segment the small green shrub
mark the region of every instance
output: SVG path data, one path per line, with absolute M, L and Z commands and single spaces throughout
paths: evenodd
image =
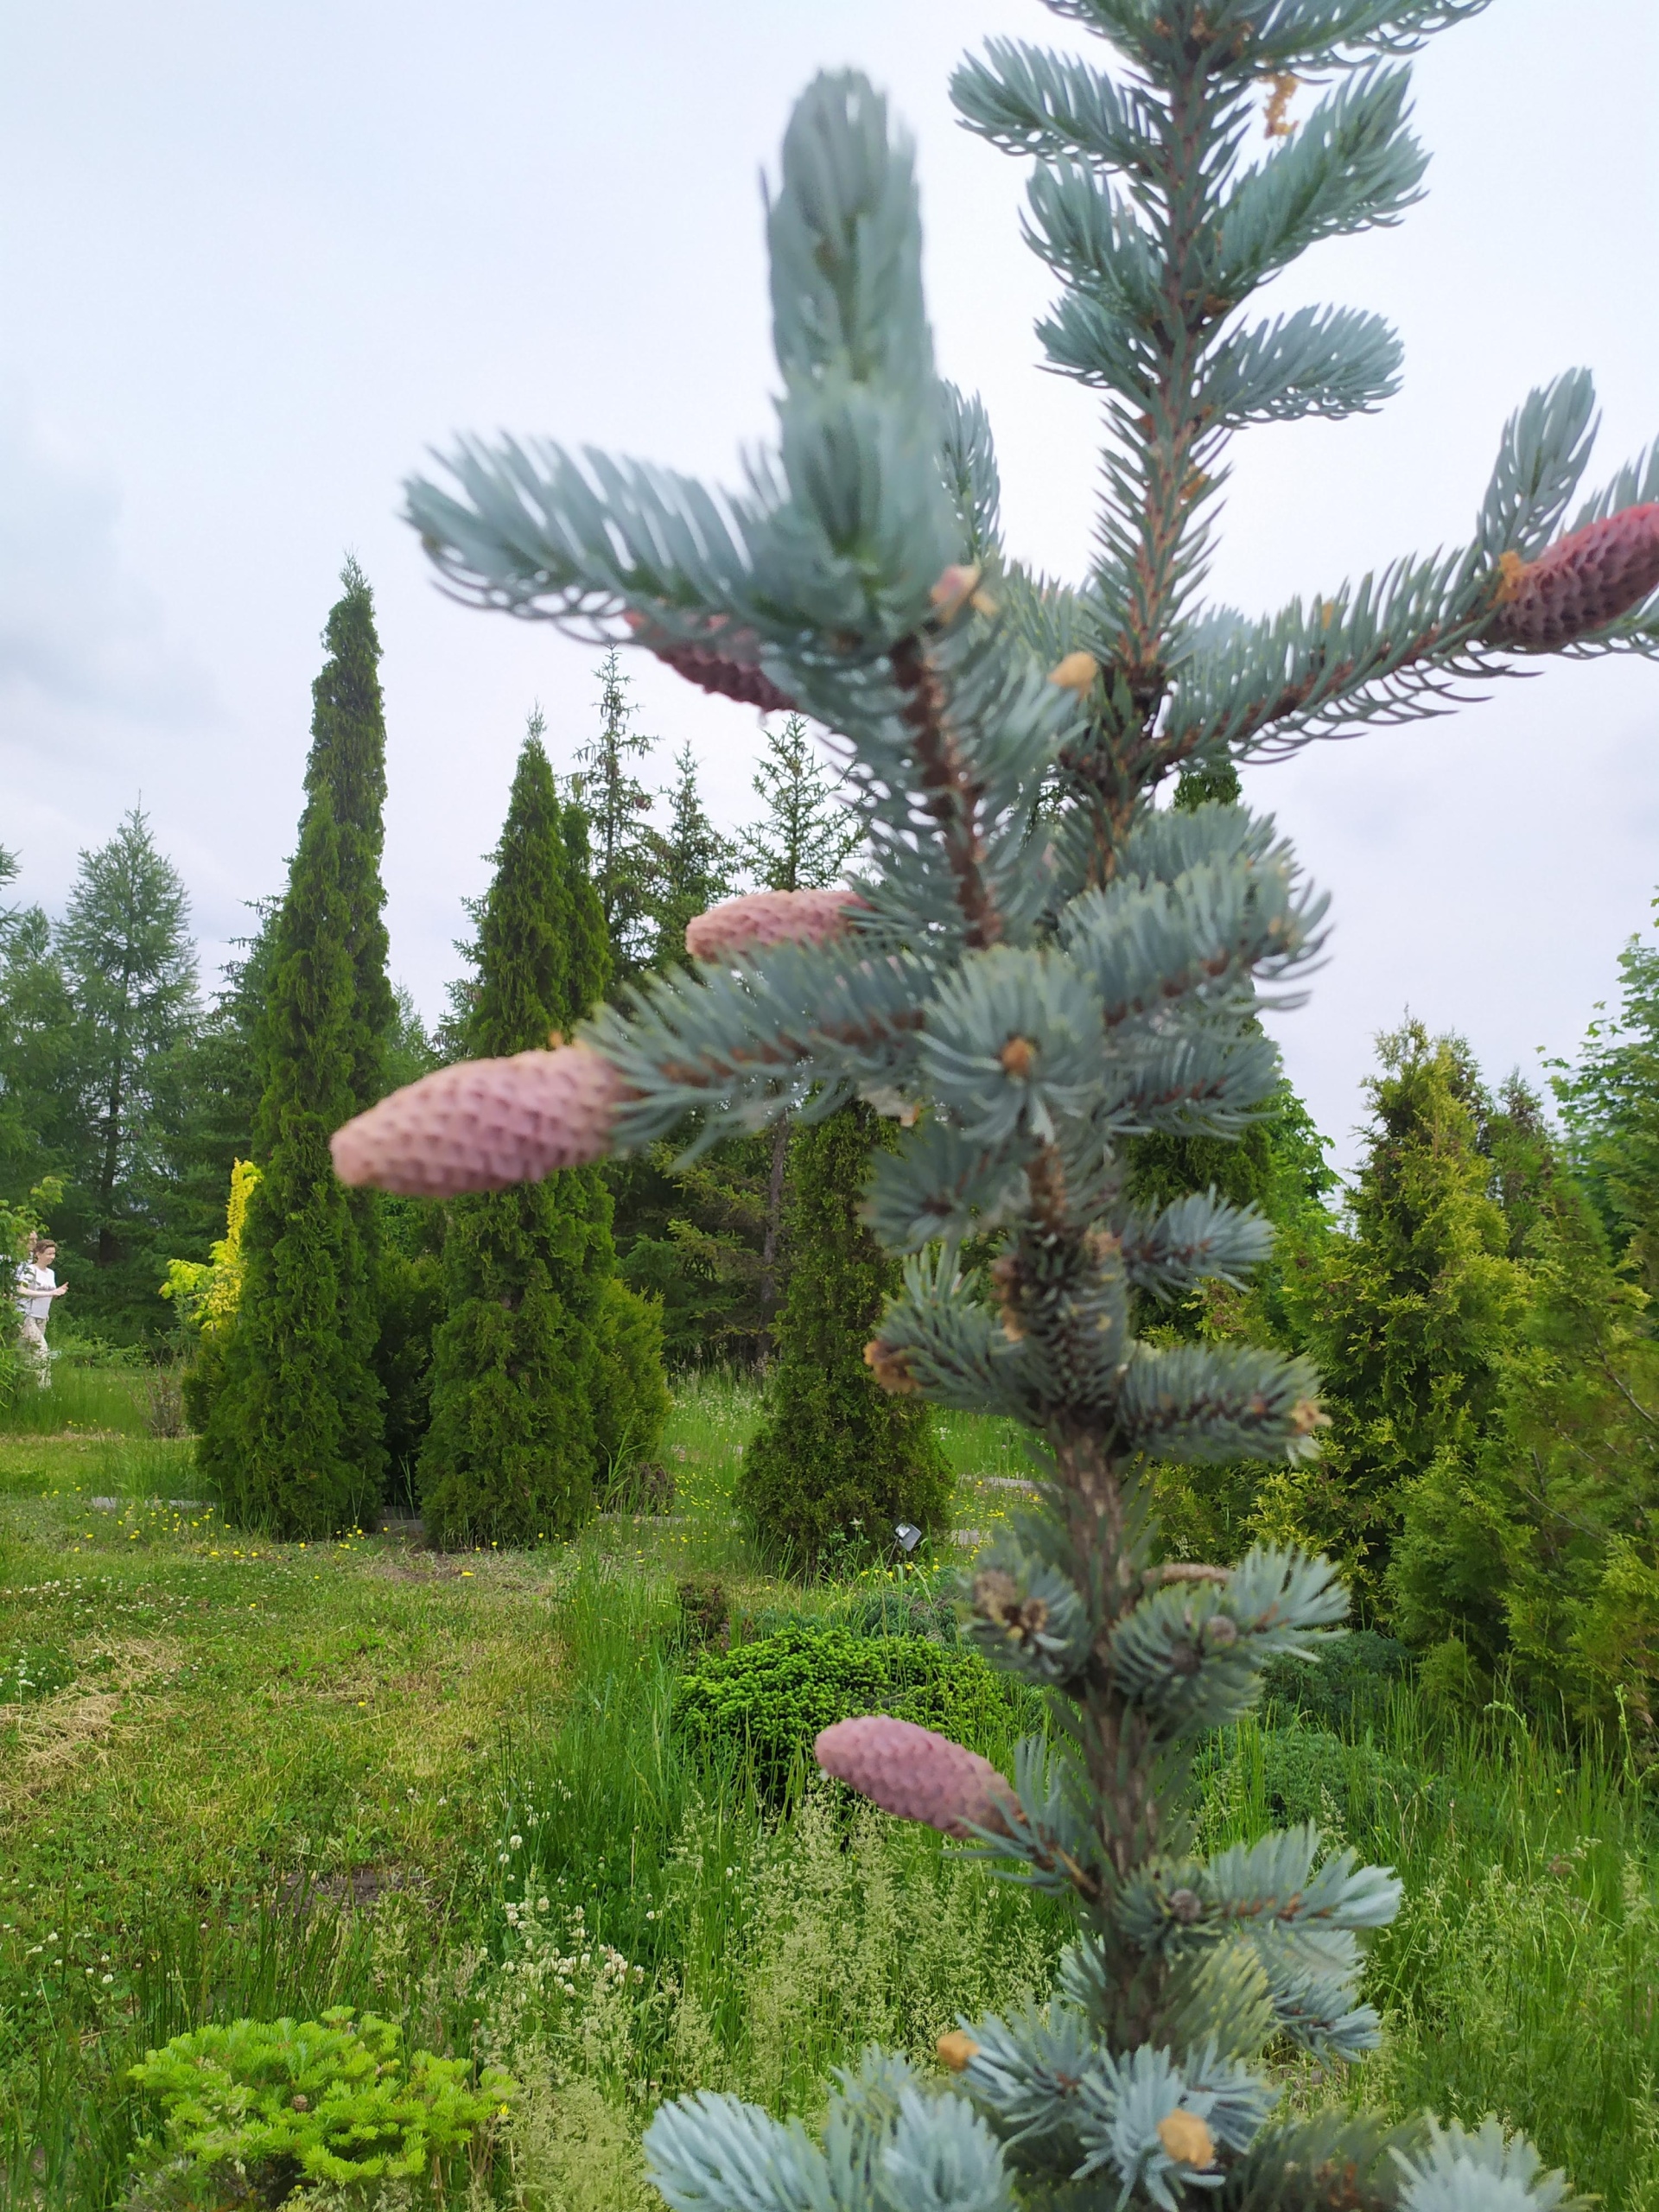
M 724 1653 L 707 1653 L 679 1679 L 674 1696 L 674 1721 L 684 1737 L 706 1755 L 733 1751 L 753 1759 L 758 1785 L 773 1799 L 786 1792 L 792 1770 L 820 1730 L 844 1718 L 880 1712 L 929 1726 L 970 1745 L 1006 1734 L 1013 1713 L 1009 1689 L 977 1654 L 913 1636 L 868 1637 L 842 1629 L 797 1626 Z
M 679 1640 L 683 1647 L 699 1650 L 721 1638 L 729 1628 L 729 1600 L 723 1583 L 712 1574 L 698 1573 L 683 1579 L 676 1585 Z
M 465 2063 L 419 2050 L 404 2061 L 400 2029 L 369 2013 L 354 2021 L 352 2007 L 327 2011 L 321 2022 L 239 2020 L 180 2035 L 130 2069 L 131 2080 L 162 2101 L 164 2141 L 146 2139 L 134 2161 L 141 2168 L 140 2202 L 217 2208 L 229 2196 L 274 2207 L 308 2183 L 355 2184 L 418 2176 L 468 2143 L 476 2127 L 504 2112 L 517 2087 L 500 2069 L 485 2068 L 476 2089 L 467 2086 Z
M 1338 1732 L 1357 1732 L 1381 1723 L 1393 1686 L 1408 1679 L 1413 1661 L 1406 1644 L 1370 1630 L 1358 1630 L 1332 1640 L 1313 1662 L 1282 1657 L 1264 1671 L 1265 1701 L 1282 1713 L 1294 1711 L 1320 1726 Z
M 1241 1800 L 1249 1805 L 1262 1827 L 1285 1827 L 1311 1821 L 1330 1834 L 1351 1837 L 1396 1827 L 1402 1810 L 1432 1787 L 1432 1780 L 1370 1740 L 1350 1743 L 1327 1730 L 1300 1722 L 1286 1727 L 1249 1726 L 1225 1732 L 1197 1760 L 1194 1770 L 1201 1787 L 1220 1812 L 1235 1813 Z

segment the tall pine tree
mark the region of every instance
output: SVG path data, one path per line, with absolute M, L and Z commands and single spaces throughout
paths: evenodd
M 590 1510 L 603 1420 L 600 1344 L 604 1294 L 613 1268 L 609 1196 L 599 1169 L 582 1167 L 497 1192 L 461 1197 L 450 1206 L 445 1246 L 447 1317 L 435 1336 L 431 1424 L 420 1458 L 420 1491 L 429 1533 L 441 1541 L 526 1541 L 569 1532 Z M 603 994 L 607 969 L 604 917 L 588 868 L 585 823 L 579 808 L 560 806 L 536 714 L 521 750 L 492 885 L 478 912 L 477 983 L 465 1041 L 474 1056 L 500 1055 L 546 1046 L 553 1033 L 567 1032 Z
M 271 950 L 270 992 L 255 1054 L 264 1081 L 254 1149 L 264 1179 L 249 1207 L 244 1293 L 203 1444 L 203 1464 L 243 1517 L 298 1531 L 341 1525 L 376 1505 L 384 1476 L 383 1382 L 378 1372 L 382 1294 L 378 1203 L 373 1193 L 342 1192 L 334 1178 L 326 1140 L 336 1126 L 383 1096 L 397 1008 L 389 982 L 382 880 L 385 735 L 372 596 L 361 569 L 348 556 L 323 633 L 327 656 L 313 687 L 313 718 L 300 842 Z
M 308 801 L 327 791 L 339 837 L 340 883 L 353 985 L 347 1040 L 349 1090 L 357 1111 L 378 1101 L 403 1073 L 394 1063 L 401 1016 L 389 975 L 382 866 L 386 781 L 384 701 L 378 670 L 381 655 L 371 588 L 356 560 L 348 555 L 340 569 L 341 596 L 331 609 L 323 635 L 327 656 L 313 687 L 312 743 L 305 776 Z M 407 1274 L 399 1255 L 386 1249 L 383 1205 L 376 1193 L 357 1191 L 351 1198 L 366 1260 L 376 1376 L 384 1399 L 406 1399 Z
M 255 1153 L 264 1173 L 250 1201 L 243 1238 L 244 1277 L 236 1323 L 199 1450 L 200 1465 L 235 1520 L 284 1535 L 308 1537 L 348 1527 L 378 1503 L 382 1479 L 381 1393 L 374 1371 L 375 1316 L 371 1265 L 350 1197 L 333 1173 L 328 1138 L 353 1110 L 353 1028 L 356 999 L 352 915 L 328 785 L 320 783 L 308 802 L 272 950 L 272 976 L 260 1046 L 266 1075 Z

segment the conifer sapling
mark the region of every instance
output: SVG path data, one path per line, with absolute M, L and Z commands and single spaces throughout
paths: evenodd
M 1533 396 L 1510 422 L 1471 543 L 1254 620 L 1199 600 L 1228 438 L 1248 424 L 1372 409 L 1395 389 L 1400 345 L 1376 316 L 1311 307 L 1254 323 L 1238 312 L 1267 280 L 1319 238 L 1395 219 L 1417 195 L 1427 159 L 1408 128 L 1406 53 L 1480 0 L 1056 0 L 1116 49 L 1117 74 L 1001 40 L 959 70 L 952 91 L 969 127 L 1035 163 L 1027 222 L 1061 290 L 1040 334 L 1051 365 L 1103 394 L 1105 489 L 1091 573 L 1075 588 L 1036 578 L 1004 554 L 986 417 L 937 376 L 925 313 L 912 155 L 861 77 L 821 76 L 795 109 L 767 218 L 780 393 L 777 449 L 724 498 L 669 471 L 545 444 L 460 447 L 450 486 L 411 485 L 410 515 L 451 586 L 484 603 L 641 640 L 713 690 L 768 689 L 840 736 L 868 855 L 843 927 L 830 939 L 731 950 L 600 1014 L 582 1045 L 614 1071 L 605 1109 L 617 1146 L 650 1141 L 695 1111 L 701 1137 L 874 1098 L 904 1132 L 873 1164 L 868 1218 L 907 1267 L 870 1352 L 893 1389 L 1025 1421 L 1042 1457 L 1042 1500 L 975 1562 L 971 1632 L 1001 1664 L 1051 1693 L 1055 1727 L 1022 1744 L 978 1846 L 1031 1885 L 1071 1897 L 1077 1926 L 1049 2001 L 951 2031 L 944 2082 L 875 2050 L 839 2078 L 820 2141 L 728 2096 L 703 2093 L 659 2111 L 646 2141 L 656 2183 L 678 2212 L 997 2212 L 1020 2202 L 1514 2211 L 1560 2203 L 1566 2186 L 1497 2124 L 1389 2133 L 1364 2120 L 1282 2117 L 1263 2055 L 1280 2040 L 1342 2063 L 1376 2040 L 1376 2016 L 1358 1997 L 1361 1937 L 1395 1913 L 1398 1884 L 1303 1827 L 1198 1858 L 1183 1811 L 1185 1763 L 1197 1742 L 1250 1705 L 1264 1664 L 1332 1632 L 1347 1603 L 1325 1561 L 1261 1547 L 1232 1568 L 1160 1561 L 1142 1459 L 1299 1461 L 1313 1451 L 1323 1416 L 1304 1363 L 1242 1345 L 1136 1342 L 1129 1297 L 1244 1275 L 1267 1249 L 1260 1217 L 1204 1193 L 1143 1213 L 1123 1199 L 1119 1148 L 1143 1131 L 1233 1135 L 1274 1095 L 1277 1059 L 1253 1018 L 1317 950 L 1323 912 L 1270 821 L 1230 803 L 1154 810 L 1150 794 L 1170 772 L 1436 709 L 1461 678 L 1501 675 L 1513 651 L 1655 652 L 1659 638 L 1641 510 L 1659 498 L 1657 450 L 1558 531 L 1586 461 L 1592 394 L 1580 372 Z M 946 1814 L 955 1746 L 896 1744 L 876 1719 L 825 1745 L 827 1760 L 906 1814 Z M 969 1236 L 1002 1240 L 984 1281 L 958 1264 Z M 1287 136 L 1291 77 L 1330 87 Z M 378 1173 L 374 1127 L 347 1138 L 353 1173 Z M 1267 149 L 1243 152 L 1266 98 Z

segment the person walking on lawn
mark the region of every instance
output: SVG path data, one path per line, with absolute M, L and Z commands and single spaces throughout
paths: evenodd
M 54 1300 L 66 1294 L 67 1284 L 57 1284 L 54 1270 L 56 1247 L 51 1240 L 31 1241 L 30 1255 L 17 1270 L 16 1294 L 21 1313 L 21 1338 L 25 1351 L 36 1363 L 38 1385 L 50 1387 L 50 1355 L 44 1330 Z

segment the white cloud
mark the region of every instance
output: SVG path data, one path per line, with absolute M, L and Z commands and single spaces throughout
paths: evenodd
M 15 694 L 31 695 L 35 706 L 108 713 L 143 721 L 200 719 L 211 709 L 211 690 L 203 675 L 167 640 L 158 601 L 126 569 L 119 548 L 120 490 L 111 474 L 54 449 L 19 385 L 0 385 L 0 696 L 14 694 L 9 723 L 19 709 Z

